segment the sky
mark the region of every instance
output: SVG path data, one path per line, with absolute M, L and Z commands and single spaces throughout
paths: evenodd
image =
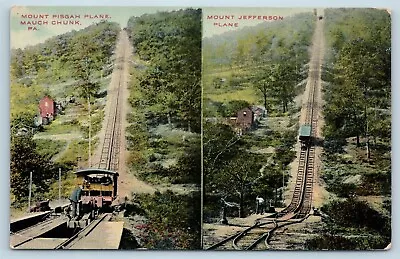
M 203 37 L 211 37 L 226 32 L 240 29 L 247 26 L 254 26 L 263 22 L 273 22 L 278 20 L 287 18 L 292 15 L 305 12 L 313 12 L 313 8 L 273 8 L 269 7 L 255 8 L 242 8 L 238 7 L 232 8 L 216 7 L 218 8 L 203 8 Z
M 100 7 L 88 6 L 70 7 L 72 6 L 51 6 L 47 7 L 43 6 L 14 6 L 10 12 L 10 48 L 23 48 L 30 45 L 34 45 L 43 42 L 48 38 L 74 30 L 80 30 L 94 23 L 101 21 L 100 15 L 109 15 L 108 21 L 116 22 L 120 24 L 122 28 L 126 27 L 129 18 L 133 16 L 140 16 L 146 13 L 148 14 L 155 13 L 159 11 L 169 11 L 183 9 L 178 7 L 126 7 L 122 6 L 116 7 L 104 6 Z M 52 23 L 57 21 L 72 22 L 74 25 L 66 24 L 52 25 Z M 60 15 L 66 16 L 71 16 L 75 18 L 62 19 Z M 48 24 L 36 25 L 31 24 L 43 22 L 47 21 Z M 75 19 L 76 15 L 80 15 L 80 18 Z M 57 18 L 53 18 L 53 15 L 59 15 Z M 42 15 L 38 17 L 35 15 Z M 30 30 L 28 27 L 32 27 Z M 75 24 L 77 22 L 80 24 Z
M 103 6 L 98 7 L 90 6 L 22 6 L 15 6 L 11 9 L 10 16 L 10 48 L 22 48 L 40 43 L 53 36 L 65 33 L 69 31 L 82 29 L 94 23 L 101 21 L 103 16 L 107 15 L 106 20 L 119 23 L 121 28 L 125 27 L 130 17 L 154 13 L 161 11 L 169 11 L 181 9 L 183 7 L 150 7 L 116 6 L 117 7 Z M 209 37 L 233 30 L 237 30 L 247 26 L 253 26 L 263 22 L 274 22 L 274 19 L 284 19 L 294 14 L 304 12 L 312 12 L 314 8 L 242 8 L 234 7 L 228 8 L 220 7 L 216 8 L 208 7 L 203 8 L 203 37 Z M 52 24 L 58 21 L 68 23 L 66 24 Z
M 325 251 L 314 251 L 298 253 L 297 251 L 287 252 L 272 252 L 267 254 L 246 252 L 245 254 L 233 251 L 221 253 L 216 252 L 154 251 L 135 252 L 129 251 L 104 252 L 92 251 L 85 251 L 85 257 L 103 259 L 113 256 L 124 259 L 130 258 L 138 254 L 140 258 L 153 259 L 161 257 L 165 259 L 201 259 L 205 257 L 215 259 L 223 258 L 227 256 L 232 259 L 247 258 L 259 258 L 264 255 L 281 258 L 290 258 L 294 256 L 301 259 L 320 258 L 335 259 L 339 257 L 343 259 L 371 259 L 381 256 L 388 258 L 399 258 L 400 252 L 400 239 L 398 234 L 400 230 L 399 218 L 400 212 L 400 199 L 396 198 L 393 202 L 393 225 L 393 246 L 391 250 L 383 252 Z M 400 20 L 399 16 L 400 10 L 400 1 L 396 0 L 297 0 L 284 0 L 280 1 L 272 0 L 201 0 L 111 0 L 84 0 L 85 5 L 171 5 L 178 6 L 182 5 L 191 6 L 197 5 L 208 6 L 218 6 L 227 9 L 223 6 L 261 6 L 272 6 L 291 7 L 295 6 L 344 7 L 390 7 L 393 11 L 392 21 L 393 25 L 392 32 L 393 45 L 397 47 L 400 43 Z M 9 35 L 10 26 L 8 22 L 10 13 L 9 8 L 17 2 L 24 5 L 53 5 L 58 3 L 53 0 L 2 0 L 0 20 L 0 26 L 2 34 L 1 40 L 0 78 L 2 87 L 0 91 L 0 117 L 3 122 L 0 127 L 0 139 L 2 144 L 0 150 L 0 164 L 2 172 L 9 172 L 9 166 L 9 86 L 9 60 L 10 56 Z M 68 259 L 82 252 L 66 251 L 60 253 L 56 251 L 18 251 L 9 249 L 9 206 L 4 206 L 2 210 L 3 217 L 0 221 L 0 247 L 2 258 L 24 259 L 28 257 L 32 259 L 55 258 Z M 393 116 L 392 156 L 395 158 L 400 156 L 400 121 L 399 116 Z M 1 192 L 0 199 L 3 204 L 9 204 L 9 173 L 3 173 L 0 179 Z M 400 97 L 400 87 L 393 87 L 392 98 L 393 115 L 400 112 Z M 34 44 L 36 40 L 50 35 L 54 37 L 55 33 L 45 33 L 38 38 L 35 33 L 30 36 L 22 37 L 21 45 Z M 400 188 L 396 188 L 400 182 L 400 174 L 394 173 L 393 180 L 392 197 L 400 197 Z M 392 68 L 400 67 L 400 48 L 394 47 L 392 51 Z M 393 70 L 392 85 L 396 86 L 400 85 L 400 75 Z M 393 159 L 393 172 L 400 171 L 400 159 Z M 58 2 L 70 5 L 83 5 L 83 0 L 70 0 L 66 2 Z M 124 7 L 122 11 L 132 12 Z M 115 7 L 107 7 L 106 10 L 110 10 Z M 89 10 L 95 10 L 91 6 Z M 137 6 L 135 10 L 141 9 Z

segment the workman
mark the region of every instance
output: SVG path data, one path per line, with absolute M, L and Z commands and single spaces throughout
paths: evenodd
M 80 213 L 80 208 L 79 204 L 80 204 L 81 195 L 83 187 L 84 186 L 80 185 L 73 191 L 70 197 L 70 199 L 72 207 L 72 213 L 71 217 L 74 219 L 78 218 Z
M 257 195 L 256 200 L 256 214 L 264 214 L 264 199 L 262 197 L 258 197 Z

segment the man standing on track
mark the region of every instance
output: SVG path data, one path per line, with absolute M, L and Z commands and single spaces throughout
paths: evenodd
M 72 207 L 72 213 L 71 217 L 74 219 L 77 219 L 80 215 L 80 208 L 79 204 L 83 187 L 84 186 L 80 185 L 73 191 L 70 197 L 70 199 Z
M 257 195 L 256 200 L 256 214 L 264 214 L 264 199 L 262 197 L 258 197 Z

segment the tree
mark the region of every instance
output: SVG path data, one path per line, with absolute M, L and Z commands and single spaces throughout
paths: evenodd
M 277 62 L 271 61 L 272 63 L 267 65 L 258 70 L 253 79 L 254 85 L 261 93 L 264 101 L 264 105 L 267 109 L 267 98 L 269 97 L 273 98 L 282 104 L 282 111 L 285 112 L 288 110 L 288 104 L 293 101 L 294 97 L 296 96 L 295 87 L 300 77 L 296 69 L 291 60 L 286 60 Z
M 204 174 L 206 178 L 209 177 L 207 181 L 211 184 L 212 180 L 214 177 L 214 173 L 223 167 L 222 161 L 228 161 L 234 157 L 239 151 L 239 147 L 243 144 L 240 139 L 233 131 L 228 125 L 220 124 L 204 123 L 203 136 L 203 154 Z
M 273 86 L 276 82 L 278 79 L 276 75 L 274 73 L 277 71 L 272 67 L 275 65 L 269 65 L 262 70 L 257 72 L 254 79 L 254 85 L 261 93 L 263 97 L 264 105 L 264 106 L 268 111 L 268 105 L 267 100 L 269 96 L 272 96 L 272 92 Z
M 96 53 L 96 45 L 92 44 L 91 40 L 89 35 L 84 34 L 75 37 L 71 43 L 73 47 L 72 52 L 72 60 L 74 71 L 73 75 L 79 82 L 78 88 L 81 97 L 87 99 L 94 95 L 99 89 L 100 85 L 96 82 L 92 82 L 92 73 L 98 69 L 97 65 L 99 61 L 100 57 L 98 55 L 93 57 L 94 53 Z
M 236 157 L 230 161 L 224 162 L 224 166 L 222 170 L 216 172 L 214 178 L 219 179 L 216 181 L 214 181 L 218 190 L 226 196 L 230 197 L 231 199 L 238 200 L 239 206 L 239 217 L 245 217 L 244 210 L 244 203 L 246 195 L 249 193 L 253 185 L 261 176 L 260 171 L 261 165 L 257 162 L 257 158 L 244 152 L 239 156 Z
M 143 60 L 149 61 L 147 67 L 138 79 L 140 88 L 148 101 L 145 109 L 151 112 L 151 117 L 167 121 L 171 125 L 172 121 L 192 132 L 200 133 L 201 125 L 201 9 L 187 9 L 169 13 L 165 12 L 137 17 L 132 17 L 128 22 L 127 30 L 137 54 Z
M 46 161 L 44 156 L 39 155 L 36 150 L 36 145 L 32 138 L 32 136 L 30 135 L 12 136 L 11 141 L 11 161 L 10 165 L 11 175 L 10 179 L 11 191 L 15 196 L 17 201 L 25 200 L 28 195 L 29 177 L 31 171 L 33 173 L 32 182 L 36 187 L 38 192 L 42 193 L 49 189 L 49 185 L 48 184 L 52 177 L 51 168 L 52 170 L 52 164 L 50 161 Z
M 370 137 L 371 133 L 376 133 L 376 129 L 371 132 L 370 128 L 375 128 L 375 125 L 381 123 L 371 113 L 372 110 L 382 106 L 382 99 L 387 97 L 390 87 L 390 77 L 387 73 L 387 67 L 390 67 L 387 57 L 388 53 L 384 53 L 380 50 L 383 46 L 377 46 L 373 36 L 367 40 L 361 38 L 345 43 L 339 53 L 335 66 L 336 71 L 335 80 L 336 87 L 331 89 L 327 96 L 331 99 L 326 108 L 326 119 L 329 129 L 330 127 L 332 132 L 339 128 L 344 136 L 357 136 L 357 144 L 360 145 L 360 136 L 366 137 L 367 153 L 367 158 L 370 159 Z M 373 125 L 371 119 L 374 118 Z

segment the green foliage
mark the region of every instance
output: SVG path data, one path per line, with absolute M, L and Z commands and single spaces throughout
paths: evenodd
M 270 132 L 265 136 L 260 136 L 250 133 L 240 137 L 236 135 L 228 125 L 207 122 L 203 124 L 203 163 L 205 199 L 204 204 L 205 212 L 204 217 L 206 221 L 210 221 L 210 217 L 215 217 L 217 212 L 213 211 L 215 207 L 218 207 L 219 198 L 224 197 L 227 201 L 239 203 L 240 209 L 239 216 L 245 216 L 246 213 L 254 209 L 254 200 L 257 195 L 274 200 L 277 205 L 277 189 L 282 187 L 282 178 L 285 174 L 285 183 L 288 178 L 285 172 L 287 165 L 293 160 L 295 153 L 292 149 L 296 141 L 295 132 L 290 131 L 286 133 Z M 259 148 L 265 148 L 271 146 L 279 147 L 274 155 L 259 154 L 249 151 L 255 146 Z M 237 210 L 230 213 L 237 213 Z
M 376 231 L 382 235 L 390 237 L 391 233 L 390 218 L 386 217 L 375 210 L 369 207 L 366 202 L 360 201 L 351 198 L 343 201 L 335 200 L 326 205 L 321 208 L 322 211 L 329 215 L 330 219 L 338 225 L 345 227 L 360 228 L 367 228 Z
M 101 22 L 87 27 L 78 31 L 73 31 L 53 37 L 40 44 L 22 49 L 14 49 L 11 53 L 11 74 L 12 78 L 26 86 L 30 86 L 33 84 L 40 84 L 51 85 L 57 82 L 64 82 L 71 78 L 71 76 L 76 76 L 80 79 L 90 71 L 99 70 L 103 70 L 103 66 L 111 64 L 111 57 L 120 28 L 116 23 L 105 22 Z
M 127 30 L 137 54 L 142 60 L 149 61 L 147 67 L 137 78 L 135 85 L 141 92 L 141 103 L 146 110 L 146 116 L 156 124 L 166 121 L 174 121 L 179 125 L 193 132 L 200 133 L 201 102 L 201 9 L 188 9 L 171 12 L 165 12 L 137 17 L 132 17 L 128 22 Z
M 55 155 L 65 148 L 66 144 L 67 144 L 66 141 L 53 140 L 43 139 L 37 139 L 35 140 L 36 146 L 36 150 L 38 154 L 42 156 L 47 160 L 49 160 Z
M 241 30 L 227 33 L 203 40 L 203 81 L 205 97 L 214 101 L 226 103 L 230 100 L 245 100 L 253 104 L 262 100 L 269 113 L 279 109 L 284 113 L 290 109 L 290 105 L 298 92 L 298 85 L 307 75 L 306 63 L 309 59 L 307 50 L 310 45 L 315 19 L 311 12 L 295 15 L 285 20 L 272 23 L 265 23 L 252 27 L 245 28 Z M 219 107 L 213 107 L 214 103 L 206 102 L 206 115 L 215 113 Z M 244 93 L 253 94 L 253 98 L 248 98 Z M 211 107 L 207 107 L 210 103 Z
M 311 240 L 307 243 L 308 249 L 381 249 L 387 246 L 391 239 L 390 213 L 373 209 L 365 202 L 358 201 L 357 196 L 379 195 L 390 198 L 391 186 L 390 145 L 391 127 L 390 123 L 391 89 L 391 36 L 390 29 L 391 25 L 390 16 L 386 11 L 375 9 L 347 9 L 326 9 L 326 16 L 325 29 L 328 46 L 327 60 L 323 74 L 323 79 L 327 81 L 324 88 L 324 95 L 325 101 L 324 112 L 325 124 L 323 132 L 325 137 L 324 146 L 324 167 L 322 176 L 327 186 L 327 190 L 346 200 L 339 201 L 335 200 L 324 206 L 322 210 L 328 214 L 326 234 Z
M 197 138 L 185 148 L 184 153 L 178 160 L 176 166 L 171 170 L 173 174 L 172 174 L 174 178 L 173 183 L 197 183 L 200 187 L 201 181 L 201 177 L 202 173 L 201 166 L 201 157 L 202 159 L 201 153 L 200 142 L 200 138 Z
M 65 147 L 65 143 L 60 141 L 38 140 L 33 141 L 31 134 L 38 130 L 35 125 L 35 119 L 38 113 L 38 102 L 45 95 L 50 95 L 58 101 L 65 97 L 73 95 L 87 98 L 89 91 L 92 96 L 98 91 L 98 77 L 109 74 L 112 70 L 106 69 L 112 62 L 111 58 L 120 29 L 116 23 L 101 22 L 77 31 L 73 31 L 50 38 L 43 43 L 21 49 L 12 49 L 11 54 L 10 74 L 11 80 L 11 157 L 11 191 L 16 198 L 16 202 L 23 201 L 27 196 L 27 183 L 29 179 L 29 172 L 33 170 L 35 195 L 54 197 L 53 183 L 56 176 L 51 172 L 53 166 L 50 159 Z M 79 156 L 82 160 L 87 159 L 87 141 L 73 141 L 59 160 L 61 167 L 66 170 L 72 165 L 76 165 Z M 78 121 L 74 120 L 68 124 L 56 119 L 53 123 L 44 127 L 46 134 L 79 133 Z M 99 131 L 103 115 L 101 111 L 93 115 L 93 132 Z M 23 128 L 28 129 L 28 134 L 22 135 L 18 132 Z M 82 127 L 84 134 L 86 128 Z
M 265 23 L 252 27 L 245 28 L 237 32 L 226 33 L 218 37 L 206 38 L 203 43 L 204 53 L 204 67 L 207 71 L 219 67 L 236 66 L 245 67 L 249 65 L 262 64 L 266 61 L 279 59 L 283 56 L 290 56 L 297 57 L 297 63 L 299 67 L 301 63 L 308 60 L 308 56 L 307 49 L 310 44 L 315 20 L 312 12 L 294 15 L 283 21 L 278 21 L 271 23 Z
M 132 75 L 129 103 L 135 108 L 128 116 L 127 141 L 130 154 L 128 162 L 130 166 L 141 179 L 157 184 L 162 183 L 185 183 L 200 184 L 201 172 L 201 150 L 200 145 L 201 107 L 201 10 L 187 9 L 173 12 L 163 12 L 131 18 L 128 23 L 127 32 L 134 47 L 135 53 L 141 60 L 135 60 L 136 64 Z
M 22 135 L 20 136 L 12 136 L 11 140 L 10 155 L 11 162 L 10 163 L 10 178 L 11 192 L 15 197 L 16 201 L 24 201 L 28 196 L 29 176 L 32 171 L 32 182 L 35 187 L 35 193 L 42 193 L 48 190 L 49 178 L 51 180 L 53 164 L 47 160 L 45 156 L 38 154 L 36 150 L 36 144 L 32 139 L 31 135 Z
M 278 61 L 271 60 L 266 66 L 255 72 L 254 76 L 253 81 L 254 86 L 260 91 L 263 97 L 264 105 L 267 109 L 270 106 L 267 102 L 268 98 L 271 98 L 282 105 L 282 112 L 285 113 L 288 109 L 288 104 L 292 102 L 297 93 L 296 92 L 296 84 L 302 79 L 298 73 L 294 62 L 288 58 Z
M 305 245 L 307 250 L 364 250 L 383 249 L 389 244 L 389 240 L 380 236 L 376 236 L 372 235 L 361 237 L 363 236 L 357 237 L 348 237 L 337 235 L 323 234 L 323 235 L 307 240 Z
M 15 116 L 12 115 L 10 124 L 11 132 L 12 135 L 18 134 L 21 129 L 25 128 L 30 133 L 32 133 L 32 130 L 35 126 L 35 115 L 34 113 L 29 111 L 24 111 L 26 112 L 21 112 L 14 115 Z
M 64 198 L 69 198 L 72 192 L 76 187 L 76 176 L 71 169 L 73 168 L 69 166 L 64 166 L 59 165 L 55 166 L 55 171 L 54 169 L 53 177 L 49 186 L 49 190 L 47 193 L 43 194 L 42 198 L 47 199 L 54 200 L 58 200 L 59 196 L 59 189 L 58 174 L 58 170 L 60 167 L 62 171 L 61 184 L 61 197 Z
M 342 200 L 333 200 L 323 206 L 321 209 L 327 215 L 322 218 L 325 225 L 319 236 L 306 241 L 306 248 L 312 250 L 358 250 L 381 249 L 385 248 L 391 241 L 391 222 L 390 217 L 384 215 L 371 208 L 366 202 L 360 201 L 353 198 Z
M 88 141 L 82 140 L 72 140 L 68 147 L 68 148 L 58 160 L 57 162 L 61 164 L 70 165 L 77 165 L 79 162 L 84 161 L 88 159 Z M 92 148 L 95 146 L 95 141 L 92 141 Z M 92 154 L 93 154 L 93 150 L 92 149 Z
M 370 163 L 365 163 L 362 159 L 365 154 L 359 155 L 357 153 L 353 153 L 356 151 L 355 147 L 345 147 L 350 153 L 337 154 L 325 153 L 324 166 L 321 175 L 325 182 L 327 190 L 334 193 L 340 197 L 349 197 L 355 195 L 365 196 L 366 195 L 376 195 L 380 196 L 385 195 L 390 195 L 391 189 L 391 176 L 390 159 L 382 157 L 380 158 L 381 162 L 376 164 Z
M 177 195 L 169 191 L 162 193 L 157 192 L 153 195 L 146 194 L 140 195 L 136 195 L 134 199 L 138 206 L 129 206 L 126 213 L 131 213 L 131 211 L 144 215 L 147 219 L 146 223 L 135 227 L 140 231 L 139 238 L 144 247 L 150 249 L 200 249 L 201 228 L 200 217 L 201 213 L 200 198 L 200 193 L 192 193 L 188 195 Z
M 382 10 L 370 9 L 328 9 L 326 13 L 329 34 L 327 36 L 332 47 L 331 59 L 334 65 L 327 68 L 332 70 L 331 84 L 325 90 L 325 97 L 326 103 L 324 111 L 326 126 L 324 132 L 326 136 L 342 137 L 379 136 L 389 139 L 390 131 L 390 125 L 391 71 L 391 37 L 390 30 L 391 24 L 389 14 Z

